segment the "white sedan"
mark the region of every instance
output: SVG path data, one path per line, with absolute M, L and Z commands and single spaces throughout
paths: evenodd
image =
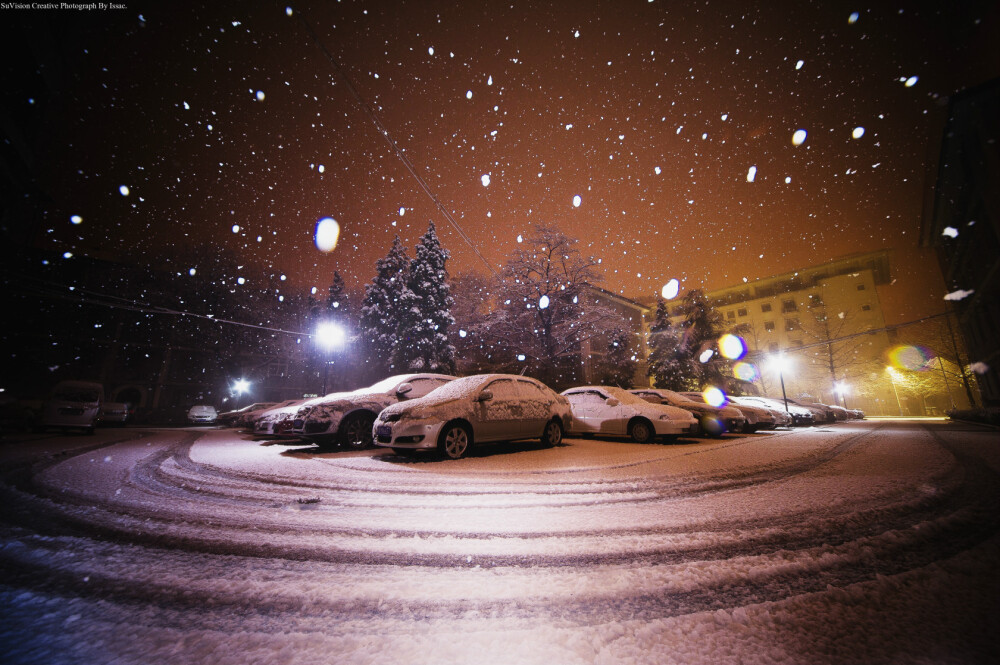
M 463 458 L 472 446 L 491 441 L 509 441 L 537 438 L 545 445 L 554 446 L 559 444 L 571 418 L 570 407 L 565 399 L 537 380 L 517 375 L 490 374 L 465 377 L 443 385 L 423 397 L 387 406 L 377 417 L 372 430 L 376 445 L 392 448 L 398 454 L 405 455 L 420 449 L 437 449 L 449 459 Z
M 676 438 L 683 434 L 695 434 L 698 430 L 698 421 L 689 411 L 676 407 L 648 402 L 620 388 L 603 386 L 584 386 L 567 390 L 562 393 L 570 402 L 573 417 L 570 434 L 597 434 L 615 436 L 627 436 L 637 443 L 646 443 L 657 437 Z

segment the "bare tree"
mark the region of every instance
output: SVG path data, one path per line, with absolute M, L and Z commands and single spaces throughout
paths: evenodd
M 621 323 L 621 315 L 605 305 L 586 288 L 602 280 L 595 258 L 583 256 L 576 247 L 577 241 L 553 226 L 535 226 L 532 232 L 508 259 L 496 289 L 495 307 L 476 332 L 492 350 L 496 361 L 523 367 L 527 364 L 528 371 L 554 387 L 571 384 L 578 375 L 580 354 L 584 344 L 599 337 L 610 335 Z

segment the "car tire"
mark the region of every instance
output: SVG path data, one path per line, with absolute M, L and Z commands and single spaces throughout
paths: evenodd
M 372 431 L 375 417 L 367 413 L 356 413 L 346 418 L 340 427 L 339 436 L 339 442 L 352 449 L 361 450 L 373 447 Z
M 552 447 L 559 445 L 563 438 L 563 429 L 561 423 L 556 419 L 552 419 L 546 424 L 540 437 L 540 440 L 543 446 Z
M 651 423 L 645 419 L 637 418 L 629 423 L 628 428 L 628 436 L 636 443 L 647 443 L 655 437 L 655 431 Z
M 465 456 L 472 444 L 472 434 L 467 426 L 459 422 L 451 422 L 444 426 L 439 436 L 438 447 L 441 454 L 449 459 L 459 459 Z

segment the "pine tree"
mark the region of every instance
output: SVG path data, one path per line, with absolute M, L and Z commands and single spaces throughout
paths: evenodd
M 333 280 L 328 289 L 328 296 L 325 317 L 329 320 L 334 320 L 340 322 L 347 322 L 350 318 L 351 308 L 344 281 L 336 270 L 334 271 Z
M 376 262 L 376 275 L 367 286 L 361 309 L 360 330 L 360 337 L 366 346 L 366 364 L 381 377 L 392 371 L 391 361 L 394 350 L 397 346 L 397 333 L 399 326 L 399 315 L 406 286 L 409 264 L 409 259 L 398 235 L 397 234 L 387 255 Z
M 415 257 L 410 263 L 407 286 L 400 299 L 398 332 L 393 357 L 393 364 L 402 370 L 449 373 L 455 373 L 455 348 L 448 340 L 448 332 L 454 320 L 450 310 L 453 304 L 445 265 L 450 253 L 440 245 L 433 221 L 415 249 Z
M 627 330 L 619 328 L 613 331 L 608 341 L 607 350 L 601 366 L 601 380 L 604 385 L 611 385 L 626 389 L 632 388 L 634 384 L 634 378 L 638 362 L 632 339 L 632 334 Z
M 682 330 L 670 322 L 666 300 L 658 298 L 656 311 L 649 338 L 650 352 L 648 363 L 648 373 L 656 387 L 680 391 L 698 389 L 701 374 L 697 362 L 685 343 Z

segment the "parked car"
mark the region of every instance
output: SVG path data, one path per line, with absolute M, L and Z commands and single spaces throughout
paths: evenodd
M 218 417 L 218 413 L 215 407 L 211 405 L 194 405 L 189 410 L 187 414 L 187 419 L 190 424 L 215 424 Z
M 815 424 L 828 423 L 832 423 L 836 421 L 836 416 L 833 410 L 821 404 L 791 398 L 787 398 L 788 402 L 812 411 Z
M 134 412 L 129 403 L 113 402 L 106 402 L 102 404 L 98 418 L 99 425 L 115 425 L 122 426 L 132 419 Z
M 253 425 L 254 436 L 268 437 L 297 438 L 291 431 L 294 419 L 300 407 L 316 403 L 320 401 L 322 397 L 295 400 L 284 406 L 276 406 L 266 410 L 257 418 Z
M 43 407 L 42 426 L 46 428 L 70 429 L 75 428 L 83 429 L 87 434 L 93 434 L 103 401 L 104 393 L 103 386 L 99 383 L 83 381 L 64 381 L 57 384 Z
M 678 407 L 650 402 L 621 388 L 602 386 L 584 386 L 563 391 L 562 395 L 569 401 L 572 411 L 572 423 L 569 434 L 595 434 L 615 436 L 627 436 L 637 443 L 646 443 L 658 437 L 675 439 L 684 434 L 696 434 L 699 430 L 698 421 L 691 412 Z
M 813 412 L 792 402 L 789 402 L 787 412 L 792 419 L 791 426 L 811 426 L 814 421 Z M 745 402 L 755 405 L 760 405 L 770 409 L 785 412 L 785 407 L 784 400 L 779 398 L 772 398 L 757 396 L 741 396 L 738 402 Z
M 269 403 L 260 403 L 253 405 L 256 408 L 244 410 L 232 421 L 231 426 L 234 427 L 253 430 L 256 422 L 264 413 L 274 408 L 278 408 L 303 401 L 299 399 L 294 399 L 281 402 Z
M 374 422 L 373 431 L 376 445 L 391 448 L 399 454 L 409 454 L 420 449 L 438 449 L 443 456 L 453 459 L 463 458 L 472 447 L 488 442 L 539 438 L 543 444 L 553 446 L 560 443 L 564 432 L 570 428 L 572 419 L 569 402 L 537 380 L 523 376 L 500 374 L 486 374 L 461 378 L 442 386 L 422 397 L 386 407 Z
M 695 401 L 679 393 L 670 390 L 653 388 L 633 389 L 631 393 L 647 401 L 657 404 L 664 404 L 680 408 L 692 413 L 699 420 L 699 433 L 709 436 L 717 437 L 728 431 L 734 432 L 743 430 L 747 419 L 739 409 L 731 406 L 716 407 L 700 401 Z
M 359 449 L 370 447 L 373 443 L 372 428 L 377 415 L 385 408 L 398 402 L 422 397 L 443 385 L 454 380 L 453 375 L 431 374 L 408 374 L 392 376 L 368 387 L 349 392 L 331 393 L 313 404 L 300 407 L 293 422 L 292 433 L 317 443 L 324 443 L 333 441 Z
M 776 425 L 775 417 L 767 408 L 746 405 L 737 407 L 747 419 L 743 429 L 744 433 L 752 433 L 762 429 L 774 429 Z M 695 401 L 706 403 L 703 393 L 697 392 L 682 392 L 681 394 Z
M 730 395 L 728 398 L 730 404 L 741 409 L 752 407 L 765 409 L 770 413 L 775 423 L 775 427 L 790 427 L 792 423 L 792 419 L 789 413 L 783 409 L 774 405 L 755 402 L 746 398 L 745 396 L 734 396 Z
M 217 418 L 218 424 L 230 426 L 238 426 L 237 422 L 241 417 L 247 413 L 254 411 L 262 410 L 276 405 L 276 402 L 258 402 L 236 409 L 220 413 Z

